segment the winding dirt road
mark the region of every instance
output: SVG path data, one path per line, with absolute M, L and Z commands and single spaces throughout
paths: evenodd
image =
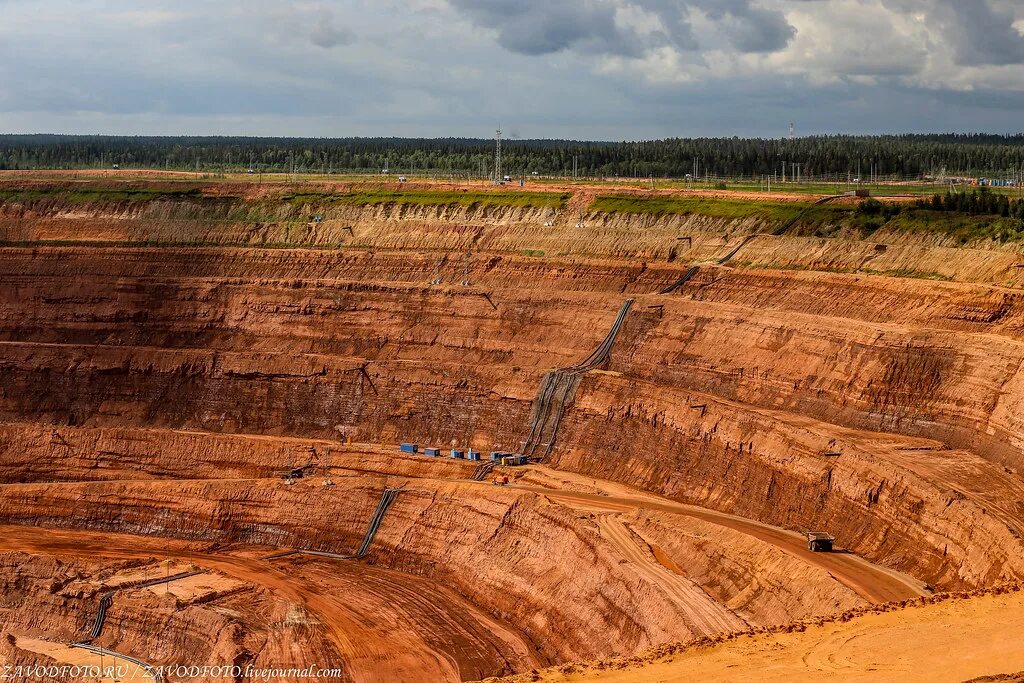
M 924 583 L 904 574 L 872 563 L 854 554 L 845 552 L 813 553 L 807 550 L 805 538 L 797 533 L 724 513 L 647 496 L 604 495 L 525 485 L 515 487 L 545 496 L 553 501 L 582 509 L 619 512 L 626 512 L 638 509 L 657 510 L 688 516 L 735 530 L 770 544 L 807 563 L 824 569 L 867 601 L 877 604 L 929 595 Z

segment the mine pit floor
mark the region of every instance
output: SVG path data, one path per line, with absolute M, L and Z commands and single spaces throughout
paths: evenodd
M 615 683 L 714 681 L 742 682 L 825 681 L 900 681 L 930 683 L 951 683 L 963 681 L 1020 681 L 1024 673 L 1024 591 L 1019 590 L 971 597 L 954 597 L 938 602 L 873 613 L 779 633 L 745 635 L 717 644 L 687 648 L 668 647 L 667 651 L 630 659 L 621 659 L 580 666 L 565 666 L 542 671 L 537 675 L 503 679 L 507 683 L 596 681 Z

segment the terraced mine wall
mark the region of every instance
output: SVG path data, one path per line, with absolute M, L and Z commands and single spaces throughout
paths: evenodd
M 606 267 L 571 274 L 573 290 L 563 291 L 554 265 L 550 294 L 541 278 L 528 289 L 509 285 L 533 277 L 534 266 L 512 258 L 492 262 L 472 288 L 365 282 L 345 278 L 346 261 L 334 263 L 336 279 L 291 279 L 275 270 L 285 255 L 286 271 L 300 268 L 307 252 L 252 252 L 229 257 L 198 253 L 179 261 L 185 273 L 176 276 L 148 271 L 164 250 L 124 250 L 92 262 L 95 252 L 73 248 L 36 251 L 10 249 L 0 255 L 5 264 L 2 339 L 12 386 L 10 411 L 64 417 L 73 425 L 88 419 L 187 426 L 238 425 L 240 431 L 273 432 L 293 423 L 297 434 L 335 436 L 338 423 L 367 424 L 367 438 L 401 436 L 381 428 L 415 420 L 462 422 L 460 430 L 430 437 L 471 436 L 478 421 L 497 433 L 517 431 L 521 414 L 500 420 L 493 409 L 522 411 L 545 368 L 571 365 L 595 349 L 623 297 L 613 290 L 657 289 L 678 271 Z M 705 268 L 689 285 L 693 295 L 640 298 L 613 355 L 613 370 L 743 402 L 812 414 L 851 427 L 935 437 L 957 447 L 983 449 L 987 457 L 1019 468 L 1019 422 L 1009 407 L 1022 348 L 1015 338 L 1021 325 L 1021 297 L 1013 291 L 891 279 Z M 90 378 L 83 382 L 53 377 L 61 391 L 37 391 L 32 378 L 67 356 L 73 359 L 64 373 Z M 373 271 L 384 280 L 402 256 L 354 259 L 355 277 Z M 148 418 L 144 402 L 174 395 L 176 405 Z M 404 411 L 383 407 L 397 397 L 420 404 Z M 65 287 L 69 277 L 79 278 L 73 289 Z M 117 388 L 129 379 L 141 386 Z M 248 267 L 248 277 L 233 276 Z
M 706 265 L 678 290 L 659 296 L 694 263 L 722 256 L 752 232 L 771 232 L 772 225 L 705 217 L 594 216 L 570 202 L 564 208 L 494 207 L 308 206 L 323 217 L 298 242 L 326 246 L 338 235 L 347 248 L 334 250 L 137 246 L 25 246 L 0 249 L 2 418 L 10 422 L 94 428 L 148 427 L 298 436 L 383 442 L 403 440 L 512 449 L 521 444 L 538 384 L 548 369 L 576 364 L 596 349 L 625 297 L 636 300 L 605 370 L 583 377 L 552 452 L 557 466 L 600 475 L 682 500 L 798 529 L 821 527 L 839 530 L 844 546 L 948 588 L 1024 575 L 1020 494 L 1022 359 L 1019 255 L 1010 247 L 954 249 L 940 241 L 876 233 L 872 241 L 760 235 L 742 246 L 729 269 Z M 117 203 L 79 207 L 4 202 L 4 229 L 30 230 L 21 239 L 172 240 L 152 227 L 163 214 L 173 227 L 211 205 L 225 217 L 194 240 L 243 245 L 277 240 L 238 237 L 229 198 L 175 199 L 175 206 Z M 867 272 L 921 274 L 932 270 L 959 283 L 872 275 Z M 270 224 L 308 218 L 289 204 Z M 797 267 L 862 273 L 801 272 Z
M 527 255 L 545 259 L 570 257 L 636 259 L 652 263 L 713 262 L 756 233 L 735 258 L 736 264 L 756 267 L 878 273 L 923 278 L 1024 285 L 1024 252 L 1018 242 L 998 242 L 983 232 L 973 241 L 962 230 L 942 229 L 942 218 L 926 219 L 912 230 L 897 222 L 873 227 L 868 237 L 846 225 L 850 207 L 839 206 L 835 216 L 817 215 L 803 218 L 789 210 L 786 222 L 749 208 L 750 201 L 714 207 L 704 214 L 698 201 L 693 210 L 681 213 L 602 212 L 593 189 L 574 194 L 538 191 L 489 193 L 458 186 L 424 190 L 413 183 L 403 187 L 338 183 L 290 187 L 218 183 L 31 182 L 0 180 L 0 242 L 87 242 L 109 244 L 155 244 L 406 250 L 430 252 L 434 271 L 455 270 L 463 251 Z

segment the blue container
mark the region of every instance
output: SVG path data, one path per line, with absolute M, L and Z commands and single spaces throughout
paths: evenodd
M 490 454 L 490 460 L 494 462 L 499 462 L 504 455 L 504 453 L 500 451 L 492 451 Z
M 402 443 L 400 446 L 400 451 L 406 453 L 418 453 L 418 445 L 411 443 Z
M 441 450 L 438 448 L 424 448 L 424 455 L 433 457 L 437 457 L 441 455 Z
M 451 458 L 464 459 L 465 455 L 463 451 L 455 449 L 452 449 L 450 453 L 451 453 Z
M 526 455 L 518 454 L 515 457 L 517 465 L 528 465 L 528 458 Z
M 473 461 L 481 461 L 481 454 L 479 451 L 475 451 L 470 448 L 467 453 L 467 459 Z

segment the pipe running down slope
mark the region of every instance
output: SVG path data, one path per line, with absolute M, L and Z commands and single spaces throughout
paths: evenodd
M 672 293 L 679 289 L 695 276 L 699 270 L 699 266 L 691 266 L 679 279 L 657 292 L 662 295 Z M 717 261 L 718 265 L 727 265 L 745 245 L 758 236 L 757 234 L 752 234 L 744 237 L 740 243 Z M 772 234 L 780 234 L 786 230 L 791 224 L 797 220 L 800 216 L 798 216 L 782 226 Z
M 382 520 L 385 514 L 400 492 L 400 489 L 385 489 L 368 526 L 366 533 L 360 546 L 355 556 L 356 559 L 360 559 L 366 556 Z
M 357 552 L 352 555 L 317 550 L 303 549 L 291 549 L 264 556 L 260 559 L 267 560 L 273 560 L 298 555 L 305 555 L 345 560 L 360 559 L 364 558 L 367 554 L 384 515 L 402 490 L 398 489 L 385 489 L 372 517 Z
M 482 481 L 495 467 L 495 462 L 484 462 L 477 466 L 471 478 L 474 481 Z
M 531 417 L 530 428 L 522 450 L 525 455 L 533 456 L 539 446 L 544 446 L 544 456 L 548 455 L 552 449 L 556 439 L 559 426 L 566 404 L 572 400 L 582 375 L 607 363 L 610 358 L 610 353 L 635 299 L 627 299 L 622 305 L 607 335 L 600 345 L 584 360 L 570 367 L 556 369 L 546 373 L 534 402 Z
M 112 605 L 114 595 L 119 591 L 130 589 L 139 589 L 168 583 L 201 574 L 203 570 L 194 570 L 192 571 L 180 572 L 170 576 L 141 581 L 130 582 L 119 586 L 112 590 L 106 592 L 101 596 L 96 618 L 90 633 L 90 637 L 81 643 L 89 643 L 96 639 L 102 632 L 108 610 Z
M 673 283 L 659 291 L 659 294 L 668 294 L 673 292 L 680 288 L 694 276 L 699 270 L 699 266 L 691 266 L 680 278 Z
M 99 605 L 95 621 L 90 633 L 90 641 L 94 640 L 101 634 L 107 612 L 112 603 L 115 591 L 109 591 L 102 596 Z

